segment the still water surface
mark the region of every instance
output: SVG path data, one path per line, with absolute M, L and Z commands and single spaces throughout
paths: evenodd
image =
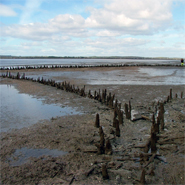
M 41 99 L 34 98 L 34 97 L 27 94 L 23 94 L 18 92 L 18 91 L 14 86 L 6 85 L 0 85 L 0 100 L 1 98 L 0 109 L 1 127 L 0 132 L 5 132 L 12 128 L 17 129 L 30 126 L 36 123 L 40 120 L 47 119 L 51 119 L 52 117 L 63 116 L 68 115 L 81 114 L 81 113 L 70 107 L 60 107 L 60 105 L 52 104 L 44 104 Z
M 9 158 L 10 162 L 11 165 L 14 166 L 18 166 L 23 164 L 27 162 L 28 162 L 30 157 L 35 157 L 37 158 L 43 156 L 49 156 L 56 157 L 65 155 L 69 152 L 60 151 L 56 149 L 51 150 L 46 148 L 44 149 L 36 149 L 24 147 L 25 148 L 18 149 L 16 150 L 11 158 Z M 16 159 L 18 160 L 15 160 Z
M 111 64 L 172 64 L 176 65 L 176 64 L 180 65 L 180 61 L 178 60 L 157 60 L 147 59 L 143 60 L 135 59 L 0 59 L 0 67 L 7 67 L 26 66 L 31 66 L 44 65 L 48 66 L 57 65 L 92 65 Z

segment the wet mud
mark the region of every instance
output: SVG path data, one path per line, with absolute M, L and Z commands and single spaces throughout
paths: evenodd
M 184 85 L 167 85 L 163 86 L 141 85 L 94 85 L 84 84 L 76 80 L 70 81 L 70 78 L 65 78 L 63 82 L 67 81 L 75 85 L 84 90 L 83 94 L 73 92 L 53 86 L 30 80 L 21 79 L 1 78 L 1 84 L 11 84 L 22 93 L 29 94 L 38 98 L 43 98 L 45 102 L 52 104 L 58 102 L 75 108 L 84 114 L 76 115 L 60 116 L 54 117 L 49 120 L 42 120 L 32 126 L 1 133 L 1 178 L 2 184 L 185 184 L 184 170 L 185 154 L 184 133 L 185 114 Z M 25 157 L 24 149 L 30 152 L 41 149 L 54 150 L 65 152 L 65 156 L 63 154 L 56 156 L 51 153 L 42 155 L 31 155 L 22 163 L 18 162 Z

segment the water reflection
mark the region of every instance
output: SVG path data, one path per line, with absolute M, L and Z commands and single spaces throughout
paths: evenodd
M 18 166 L 23 164 L 27 162 L 28 162 L 30 157 L 35 157 L 37 158 L 43 156 L 49 156 L 56 157 L 64 155 L 65 155 L 69 152 L 60 151 L 55 149 L 52 150 L 48 149 L 35 149 L 24 147 L 25 148 L 17 149 L 11 158 L 9 158 L 10 162 L 11 165 L 14 166 Z
M 1 102 L 0 106 L 1 112 L 0 110 L 1 124 L 1 132 L 5 132 L 13 128 L 19 129 L 25 127 L 31 126 L 31 125 L 36 123 L 40 120 L 45 119 L 51 119 L 52 117 L 68 115 L 79 114 L 81 113 L 77 111 L 76 110 L 70 107 L 61 107 L 54 104 L 43 104 L 42 100 L 40 99 L 33 98 L 33 97 L 27 94 L 21 94 L 13 87 L 15 86 L 0 85 L 0 90 Z

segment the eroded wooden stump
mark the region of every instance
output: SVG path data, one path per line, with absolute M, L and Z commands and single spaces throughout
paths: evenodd
M 145 173 L 145 169 L 143 169 L 141 175 L 140 179 L 140 183 L 143 185 L 146 184 L 145 175 L 146 171 Z
M 95 127 L 99 128 L 100 124 L 99 118 L 99 114 L 98 113 L 96 114 Z
M 109 179 L 109 174 L 108 176 L 107 168 L 106 164 L 102 164 L 102 176 L 104 180 Z
M 112 154 L 112 146 L 109 139 L 106 141 L 105 150 L 105 154 L 110 155 Z

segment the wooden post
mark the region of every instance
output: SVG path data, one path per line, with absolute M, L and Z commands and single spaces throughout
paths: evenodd
M 123 125 L 123 111 L 119 109 L 118 112 L 118 116 L 119 124 L 122 125 Z
M 18 71 L 16 78 L 17 76 L 17 79 L 20 79 L 20 73 Z
M 140 179 L 140 183 L 143 185 L 146 183 L 145 176 L 145 169 L 143 169 L 141 175 Z
M 95 127 L 99 128 L 100 124 L 99 118 L 99 114 L 98 113 L 96 114 Z
M 160 122 L 161 126 L 161 130 L 164 130 L 164 105 L 162 102 L 160 105 L 160 109 L 158 117 L 159 117 Z
M 117 109 L 118 102 L 117 99 L 115 100 L 114 109 Z
M 131 119 L 131 102 L 129 100 L 129 116 L 130 118 L 128 119 Z
M 107 170 L 106 164 L 102 164 L 102 175 L 104 180 L 109 179 L 108 173 Z
M 102 128 L 100 125 L 99 129 L 100 141 L 100 148 L 101 154 L 104 154 L 105 153 L 105 149 L 104 145 L 105 145 L 104 133 Z
M 119 125 L 119 121 L 117 121 L 116 124 L 116 136 L 119 137 L 120 137 L 120 130 Z
M 128 109 L 128 105 L 129 104 L 125 103 L 125 109 L 126 119 L 129 119 Z
M 125 109 L 126 119 L 131 119 L 131 105 L 129 100 L 129 107 L 127 103 L 125 103 Z
M 170 98 L 168 95 L 166 102 L 167 100 L 167 104 L 169 102 Z
M 155 153 L 157 149 L 156 144 L 157 138 L 156 134 L 152 131 L 151 132 L 151 139 L 150 137 L 151 141 L 151 152 L 154 153 Z
M 117 122 L 119 125 L 119 123 L 118 119 L 114 117 L 113 120 L 113 127 L 116 128 Z
M 170 89 L 170 100 L 172 100 L 172 89 Z
M 106 142 L 105 149 L 105 154 L 110 155 L 112 154 L 112 148 L 109 138 Z

